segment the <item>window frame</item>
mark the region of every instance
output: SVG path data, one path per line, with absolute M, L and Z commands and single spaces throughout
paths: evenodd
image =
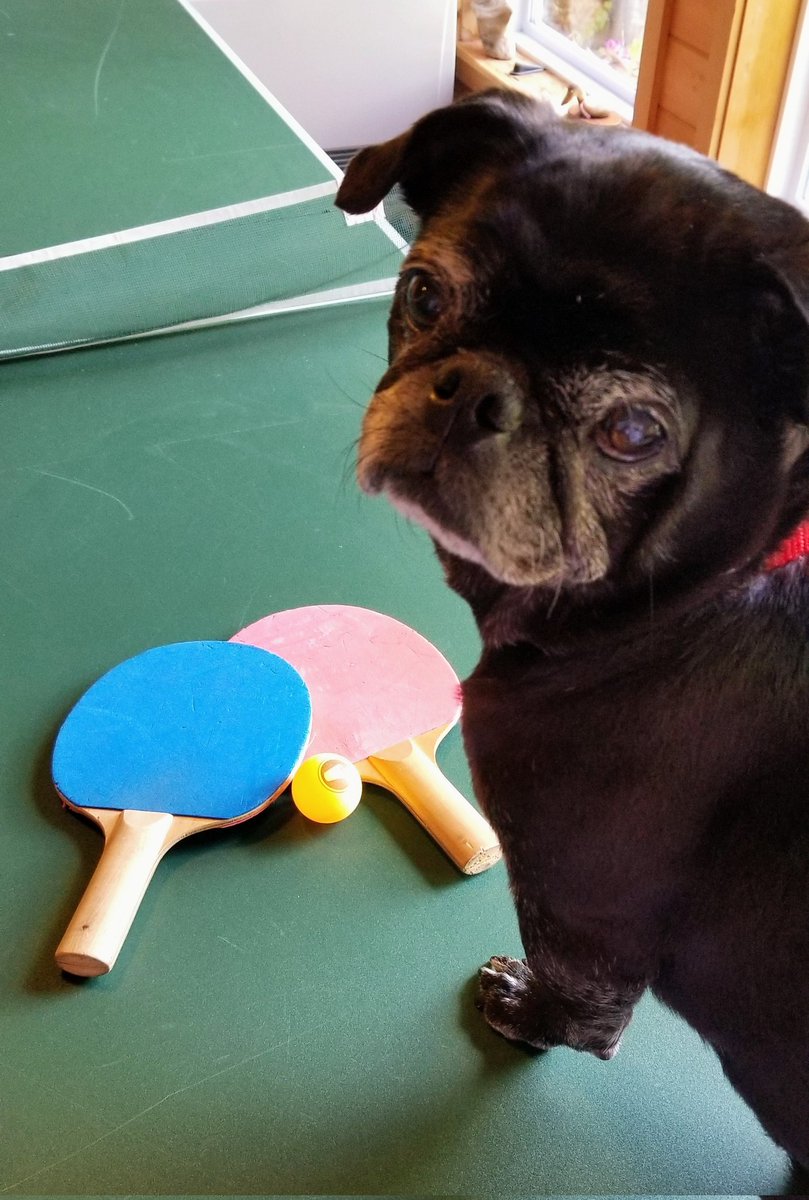
M 797 206 L 809 217 L 809 0 L 804 0 L 785 90 L 785 94 L 777 129 L 766 184 L 767 191 Z
M 540 60 L 563 76 L 570 78 L 590 93 L 595 87 L 603 100 L 626 120 L 631 120 L 635 102 L 636 89 L 616 71 L 600 61 L 596 55 L 578 46 L 564 35 L 545 23 L 530 20 L 532 0 L 518 0 L 514 5 L 517 48 L 526 56 Z

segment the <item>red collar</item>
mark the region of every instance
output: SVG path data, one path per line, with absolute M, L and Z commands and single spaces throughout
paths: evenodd
M 809 519 L 800 524 L 789 537 L 782 542 L 776 551 L 765 560 L 764 570 L 771 571 L 786 565 L 791 562 L 809 555 Z

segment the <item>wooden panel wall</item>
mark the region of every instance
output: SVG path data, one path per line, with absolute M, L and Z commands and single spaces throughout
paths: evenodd
M 635 125 L 690 145 L 718 160 L 759 187 L 765 180 L 802 0 L 650 0 L 635 110 Z
M 744 0 L 650 0 L 649 10 L 635 108 L 635 124 L 666 137 L 691 145 L 705 153 L 709 153 L 713 118 L 720 100 L 725 62 L 735 23 L 744 6 Z

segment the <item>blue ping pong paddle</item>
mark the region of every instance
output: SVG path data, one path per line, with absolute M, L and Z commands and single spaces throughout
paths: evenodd
M 54 957 L 65 971 L 84 976 L 101 975 L 111 970 L 157 864 L 169 848 L 190 834 L 238 823 L 261 811 L 284 789 L 300 763 L 310 735 L 311 709 L 308 689 L 297 671 L 280 657 L 256 647 L 216 641 L 195 641 L 156 647 L 116 666 L 91 686 L 68 715 L 57 737 L 52 758 L 52 778 L 66 805 L 96 822 L 106 835 L 102 856 Z

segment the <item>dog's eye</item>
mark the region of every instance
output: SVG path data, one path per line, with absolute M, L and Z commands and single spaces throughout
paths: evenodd
M 443 298 L 441 290 L 435 280 L 425 272 L 415 271 L 407 280 L 404 293 L 404 299 L 407 316 L 416 329 L 427 329 L 437 321 L 443 311 Z
M 636 462 L 653 456 L 660 452 L 667 440 L 667 433 L 657 416 L 653 412 L 637 406 L 627 405 L 610 414 L 596 429 L 595 440 L 601 452 L 611 458 L 626 462 Z

